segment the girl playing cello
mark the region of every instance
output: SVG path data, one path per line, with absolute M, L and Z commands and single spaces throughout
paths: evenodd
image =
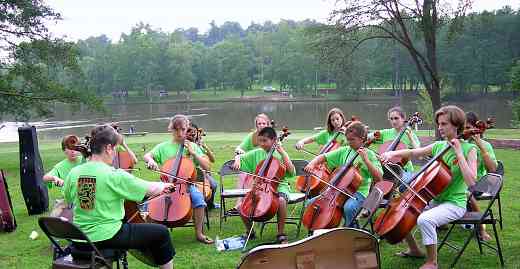
M 413 157 L 424 157 L 436 154 L 444 149 L 448 144 L 453 148 L 441 157 L 443 161 L 449 168 L 452 176 L 451 181 L 444 191 L 432 200 L 423 212 L 419 216 L 417 220 L 417 225 L 421 232 L 422 236 L 422 241 L 426 248 L 426 256 L 427 260 L 421 269 L 426 269 L 437 268 L 437 235 L 436 228 L 452 221 L 460 218 L 465 214 L 467 198 L 466 194 L 467 188 L 475 183 L 477 167 L 477 150 L 474 145 L 463 140 L 457 139 L 458 135 L 462 133 L 464 129 L 466 118 L 463 110 L 455 106 L 443 106 L 435 114 L 435 120 L 437 124 L 440 135 L 444 138 L 444 141 L 438 141 L 427 146 L 415 149 L 408 149 L 386 152 L 382 154 L 381 158 L 383 162 L 387 161 L 393 157 L 397 156 L 410 158 Z M 397 254 L 398 256 L 409 257 L 422 257 L 423 254 L 412 235 L 408 234 L 405 239 L 409 246 L 408 250 Z
M 157 224 L 139 224 L 123 223 L 122 219 L 125 213 L 123 206 L 123 200 L 142 201 L 146 195 L 150 196 L 159 194 L 169 188 L 171 184 L 159 182 L 150 182 L 142 180 L 120 169 L 115 169 L 111 166 L 115 153 L 115 149 L 120 138 L 118 133 L 109 125 L 101 125 L 92 129 L 90 147 L 92 155 L 87 163 L 78 166 L 71 170 L 62 189 L 66 202 L 74 204 L 74 222 L 89 238 L 98 248 L 133 249 L 149 249 L 152 254 L 154 262 L 162 268 L 173 268 L 173 257 L 175 253 L 173 248 L 168 230 L 165 226 Z M 83 248 L 81 243 L 75 243 L 79 249 Z
M 157 145 L 149 152 L 143 156 L 148 168 L 155 170 L 159 170 L 159 165 L 163 165 L 168 160 L 176 157 L 176 156 L 180 143 L 184 143 L 185 147 L 185 153 L 193 160 L 195 164 L 200 166 L 203 170 L 209 170 L 209 162 L 199 147 L 195 144 L 186 140 L 186 137 L 189 125 L 189 119 L 184 115 L 175 115 L 171 120 L 168 128 L 172 133 L 173 139 Z M 212 239 L 203 234 L 203 222 L 206 204 L 203 194 L 192 184 L 190 184 L 189 189 L 192 207 L 194 211 L 194 218 L 196 238 L 199 242 L 207 244 L 213 243 Z
M 64 183 L 64 179 L 68 176 L 69 172 L 75 167 L 85 162 L 85 159 L 81 156 L 80 152 L 70 149 L 66 148 L 66 142 L 74 137 L 69 135 L 63 138 L 61 145 L 63 151 L 66 158 L 60 162 L 55 165 L 52 170 L 47 173 L 43 176 L 43 180 L 49 183 L 48 186 L 51 187 L 53 182 L 57 186 L 61 187 Z
M 192 142 L 196 144 L 207 158 L 212 165 L 215 161 L 215 157 L 213 152 L 202 140 L 202 134 L 203 130 L 199 129 L 197 125 L 190 121 L 190 126 L 187 133 L 187 139 Z M 215 203 L 214 200 L 218 185 L 215 179 L 209 172 L 203 171 L 204 176 L 209 182 L 211 190 L 211 195 L 208 202 L 208 209 L 220 208 L 220 205 Z
M 271 120 L 266 114 L 262 113 L 255 116 L 255 131 L 249 133 L 243 140 L 240 145 L 237 146 L 235 150 L 235 155 L 240 155 L 255 149 L 259 146 L 258 135 L 261 130 L 266 127 L 271 127 Z M 244 182 L 247 177 L 243 174 L 240 174 L 238 178 L 237 187 L 241 189 L 246 189 L 250 187 L 251 182 Z M 240 206 L 242 198 L 238 198 L 236 204 L 234 208 L 230 210 L 230 213 L 238 214 L 238 209 Z
M 471 137 L 467 140 L 471 143 L 474 144 L 478 147 L 477 156 L 477 179 L 479 179 L 486 175 L 489 172 L 496 172 L 497 166 L 497 160 L 494 152 L 493 147 L 490 143 L 484 140 L 480 134 L 476 134 Z M 466 112 L 466 129 L 474 129 L 478 128 L 477 123 L 479 119 L 476 113 L 472 112 Z M 480 231 L 480 235 L 483 241 L 491 240 L 491 236 L 485 231 L 485 226 L 481 224 Z M 469 206 L 472 211 L 478 211 L 480 210 L 476 200 L 473 196 L 469 202 Z
M 339 132 L 341 127 L 345 124 L 345 117 L 343 112 L 338 108 L 333 108 L 328 112 L 326 121 L 327 129 L 323 130 L 313 136 L 301 139 L 295 145 L 295 149 L 299 150 L 303 149 L 304 145 L 315 142 L 319 145 L 322 146 L 326 145 L 331 139 L 335 138 L 338 143 L 341 146 L 346 144 L 345 137 L 343 133 Z M 335 134 L 340 133 L 337 135 Z
M 277 215 L 278 227 L 277 243 L 287 243 L 287 237 L 284 232 L 285 221 L 287 213 L 287 203 L 289 199 L 290 188 L 287 179 L 287 178 L 295 175 L 295 168 L 287 153 L 277 139 L 276 131 L 271 127 L 266 127 L 258 132 L 258 141 L 260 148 L 255 149 L 246 153 L 246 154 L 236 156 L 233 166 L 234 169 L 250 173 L 255 173 L 256 169 L 260 162 L 266 159 L 268 153 L 274 145 L 276 151 L 273 156 L 285 165 L 286 170 L 285 175 L 281 179 L 277 189 L 279 205 Z M 251 229 L 252 224 L 248 218 L 242 217 L 242 219 L 247 229 Z M 254 233 L 250 235 L 253 240 L 254 237 Z
M 311 172 L 315 166 L 325 162 L 329 168 L 332 170 L 348 163 L 355 152 L 359 153 L 359 157 L 354 160 L 353 166 L 359 167 L 360 173 L 362 180 L 357 192 L 353 195 L 355 199 L 348 199 L 343 206 L 344 226 L 356 226 L 354 217 L 368 194 L 370 186 L 372 181 L 379 182 L 382 178 L 383 171 L 375 152 L 367 148 L 362 147 L 367 138 L 367 134 L 365 126 L 360 121 L 353 121 L 346 129 L 346 137 L 348 145 L 327 153 L 319 155 L 312 160 L 303 170 Z M 315 200 L 321 196 L 317 196 L 309 201 L 308 206 Z
M 389 109 L 387 113 L 388 120 L 392 128 L 380 130 L 380 138 L 374 140 L 374 144 L 381 144 L 393 141 L 399 134 L 405 126 L 406 116 L 404 112 L 401 107 L 397 106 Z M 407 129 L 404 134 L 406 134 L 401 137 L 400 141 L 410 149 L 414 149 L 420 147 L 420 142 L 417 136 L 412 129 Z M 410 184 L 409 180 L 414 170 L 412 162 L 409 160 L 404 166 L 403 181 L 408 184 Z M 401 187 L 400 190 L 404 190 Z

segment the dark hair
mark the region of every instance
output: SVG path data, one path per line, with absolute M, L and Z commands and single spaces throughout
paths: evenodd
M 401 107 L 400 106 L 396 106 L 391 108 L 387 111 L 387 117 L 390 117 L 390 114 L 393 112 L 395 112 L 399 114 L 401 118 L 406 119 L 406 117 L 405 113 Z
M 331 122 L 331 117 L 335 114 L 339 114 L 342 119 L 343 123 L 341 124 L 345 124 L 346 120 L 344 114 L 341 109 L 337 108 L 333 108 L 328 112 L 327 117 L 327 129 L 329 133 L 333 132 L 334 131 L 334 127 Z
M 190 121 L 190 127 L 195 128 L 193 129 L 198 129 L 198 126 L 194 123 Z
M 466 122 L 473 126 L 476 126 L 476 124 L 479 119 L 478 115 L 475 112 L 471 111 L 466 113 Z
M 259 131 L 258 136 L 261 136 L 266 137 L 270 139 L 275 139 L 277 136 L 276 131 L 271 127 L 266 127 Z
M 361 122 L 359 121 L 355 121 L 348 125 L 348 126 L 346 130 L 346 133 L 352 133 L 356 136 L 360 138 L 364 141 L 366 141 L 367 137 L 367 129 L 365 125 Z
M 122 140 L 121 135 L 117 133 L 115 129 L 111 126 L 106 124 L 105 125 L 101 125 L 94 127 L 91 131 L 90 149 L 92 154 L 99 154 L 103 153 L 104 149 L 107 145 L 115 146 Z
M 444 115 L 448 116 L 448 121 L 457 128 L 457 130 L 458 134 L 462 134 L 464 130 L 466 121 L 466 116 L 463 110 L 456 106 L 452 105 L 447 105 L 449 106 L 444 106 L 435 112 L 435 121 L 437 125 L 439 116 Z

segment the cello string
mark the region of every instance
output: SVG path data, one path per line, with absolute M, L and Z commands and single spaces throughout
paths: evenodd
M 406 188 L 410 191 L 415 195 L 427 205 L 428 204 L 424 198 L 418 193 L 408 184 L 401 179 L 399 175 L 398 175 L 389 167 L 387 163 L 383 163 L 384 167 L 402 184 L 406 186 Z M 390 163 L 389 161 L 388 163 Z
M 303 151 L 303 152 L 314 156 L 318 156 L 319 154 L 312 152 L 304 148 L 303 148 L 298 151 Z

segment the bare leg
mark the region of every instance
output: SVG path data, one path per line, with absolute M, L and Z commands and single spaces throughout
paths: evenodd
M 436 269 L 437 267 L 437 245 L 435 244 L 431 245 L 429 245 L 425 246 L 427 254 L 427 258 L 426 263 L 421 266 L 420 269 Z
M 408 250 L 397 253 L 398 256 L 407 256 L 418 257 L 422 257 L 425 255 L 419 247 L 416 241 L 410 232 L 405 238 L 405 242 L 406 242 L 408 246 Z
M 279 197 L 279 206 L 277 216 L 277 221 L 278 235 L 283 234 L 284 234 L 285 220 L 286 222 L 287 212 L 287 203 L 285 199 L 281 197 Z
M 169 262 L 163 265 L 160 265 L 159 268 L 162 269 L 172 269 L 174 268 L 173 264 L 173 260 L 170 260 Z
M 194 219 L 196 236 L 197 240 L 203 243 L 209 244 L 214 242 L 213 241 L 213 240 L 204 235 L 203 230 L 203 224 L 204 220 L 205 208 L 204 207 L 200 207 L 198 208 L 194 208 Z

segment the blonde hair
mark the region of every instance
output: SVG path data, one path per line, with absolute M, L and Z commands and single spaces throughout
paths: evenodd
M 456 106 L 452 105 L 447 105 L 449 106 L 444 106 L 435 112 L 435 121 L 438 126 L 438 118 L 442 115 L 446 115 L 448 118 L 449 122 L 453 125 L 457 127 L 457 131 L 459 135 L 460 134 L 464 131 L 466 120 L 466 116 L 463 110 L 460 108 Z
M 189 124 L 189 120 L 187 116 L 186 115 L 178 114 L 172 117 L 168 126 L 168 131 L 170 131 L 170 132 L 175 130 L 182 126 L 183 123 L 186 122 L 186 124 Z
M 264 113 L 262 113 L 258 114 L 255 118 L 254 122 L 255 124 L 255 128 L 256 126 L 258 118 L 259 119 L 263 119 L 267 121 L 267 126 L 269 127 L 271 126 L 271 122 L 269 117 L 268 115 Z

